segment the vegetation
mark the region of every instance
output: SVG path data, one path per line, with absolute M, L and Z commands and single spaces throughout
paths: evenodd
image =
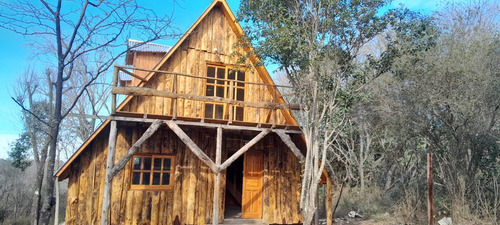
M 36 179 L 36 165 L 31 165 L 22 170 L 13 166 L 15 161 L 0 159 L 0 184 L 0 224 L 30 224 L 29 217 L 32 204 L 32 195 L 31 191 L 33 185 L 32 180 Z M 65 184 L 68 182 L 64 182 L 60 191 L 61 196 L 66 196 L 67 189 Z M 62 216 L 64 215 L 65 205 L 61 207 Z M 65 202 L 65 197 L 61 200 Z
M 426 208 L 426 153 L 434 153 L 435 202 L 437 211 L 447 211 L 459 224 L 480 220 L 494 222 L 499 220 L 500 192 L 498 186 L 500 162 L 498 112 L 500 108 L 499 49 L 499 3 L 480 1 L 467 4 L 449 4 L 440 11 L 427 16 L 402 8 L 380 13 L 385 1 L 284 1 L 242 0 L 240 19 L 248 24 L 246 28 L 250 39 L 256 49 L 255 54 L 280 66 L 295 89 L 294 101 L 302 104 L 304 111 L 296 114 L 305 134 L 308 152 L 303 179 L 302 206 L 305 224 L 311 224 L 317 208 L 316 200 L 307 196 L 316 196 L 318 179 L 315 175 L 323 168 L 313 162 L 323 161 L 338 185 L 346 180 L 350 199 L 342 198 L 340 208 L 375 214 L 390 211 L 398 214 L 402 222 L 423 222 Z M 371 193 L 378 193 L 383 196 L 373 197 Z M 392 202 L 392 208 L 382 201 Z

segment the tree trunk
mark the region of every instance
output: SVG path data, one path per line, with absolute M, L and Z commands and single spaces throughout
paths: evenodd
M 60 119 L 55 122 L 51 123 L 52 127 L 51 128 L 51 138 L 49 148 L 49 152 L 45 168 L 45 186 L 43 194 L 44 194 L 42 207 L 40 211 L 40 220 L 39 224 L 45 225 L 49 224 L 52 213 L 53 202 L 54 184 L 56 181 L 54 177 L 53 179 L 55 160 L 55 154 L 57 145 L 57 141 L 59 130 Z M 55 114 L 59 114 L 56 112 L 60 112 L 61 105 L 60 104 L 60 97 L 59 99 L 59 111 L 56 106 Z
M 59 185 L 56 179 L 55 181 L 55 204 L 54 221 L 54 225 L 58 225 L 59 223 L 59 205 L 60 201 L 59 190 Z
M 358 166 L 359 173 L 360 177 L 360 193 L 362 193 L 363 194 L 365 189 L 365 185 L 364 170 L 364 164 L 363 160 L 360 160 L 360 162 Z
M 56 80 L 54 84 L 55 90 L 53 114 L 50 123 L 50 135 L 49 150 L 45 168 L 45 181 L 46 187 L 44 193 L 45 195 L 40 215 L 40 224 L 44 225 L 48 225 L 50 220 L 52 208 L 52 203 L 55 179 L 53 177 L 56 152 L 57 145 L 60 126 L 62 119 L 63 119 L 61 114 L 62 110 L 62 101 L 64 77 L 65 61 L 68 54 L 63 54 L 63 44 L 61 28 L 61 14 L 60 16 L 62 0 L 58 0 L 58 1 L 54 15 L 54 19 L 56 35 L 57 53 L 57 71 Z
M 41 201 L 41 195 L 44 172 L 43 164 L 39 162 L 36 166 L 37 168 L 37 172 L 35 180 L 35 184 L 33 190 L 33 197 L 30 216 L 30 223 L 33 225 L 37 225 L 38 223 L 39 217 L 39 213 Z
M 58 54 L 59 58 L 59 66 L 58 70 L 57 79 L 55 83 L 55 105 L 52 119 L 50 125 L 50 138 L 49 151 L 46 163 L 45 170 L 45 180 L 44 199 L 40 215 L 40 224 L 44 225 L 48 225 L 49 223 L 52 212 L 52 205 L 55 179 L 53 178 L 55 161 L 56 152 L 59 130 L 62 119 L 61 110 L 62 112 L 62 101 L 63 79 L 63 72 L 64 68 L 63 63 L 64 59 L 61 59 L 62 53 Z M 58 42 L 58 48 L 60 48 L 60 44 Z M 56 20 L 60 20 L 58 16 Z M 60 30 L 59 26 L 56 27 Z
M 386 181 L 384 190 L 386 191 L 389 190 L 392 186 L 392 177 L 397 164 L 392 164 L 387 174 L 387 179 Z
M 59 184 L 56 178 L 55 180 L 55 200 L 54 225 L 58 225 L 59 223 L 59 213 L 60 201 Z M 57 153 L 56 161 L 58 168 L 59 166 L 60 152 Z

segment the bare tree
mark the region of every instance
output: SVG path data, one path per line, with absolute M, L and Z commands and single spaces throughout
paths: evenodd
M 41 0 L 37 2 L 27 1 L 17 1 L 12 3 L 0 2 L 0 27 L 24 35 L 30 36 L 42 46 L 54 46 L 53 51 L 45 47 L 43 51 L 50 52 L 47 56 L 47 67 L 51 67 L 54 72 L 50 87 L 53 91 L 53 99 L 46 100 L 52 108 L 52 113 L 46 123 L 48 139 L 48 149 L 46 157 L 41 157 L 44 161 L 42 205 L 39 209 L 40 214 L 35 213 L 32 217 L 32 224 L 48 224 L 51 216 L 53 194 L 55 181 L 53 177 L 57 146 L 61 123 L 77 104 L 79 98 L 85 94 L 88 89 L 100 75 L 104 74 L 124 52 L 115 53 L 114 49 L 123 45 L 131 31 L 146 42 L 177 33 L 171 28 L 171 16 L 158 16 L 151 10 L 143 7 L 135 1 L 131 0 L 123 1 L 95 1 L 69 2 L 60 0 L 52 2 Z M 70 79 L 75 75 L 79 63 L 93 61 L 100 61 L 92 73 L 87 73 L 89 79 L 78 87 L 71 87 Z M 76 97 L 65 106 L 62 97 L 68 88 L 76 88 Z M 21 104 L 26 111 L 30 110 Z
M 41 198 L 43 180 L 45 163 L 47 158 L 49 143 L 48 126 L 48 120 L 52 112 L 52 108 L 50 104 L 53 98 L 52 85 L 46 85 L 51 83 L 50 73 L 48 70 L 44 76 L 39 76 L 31 70 L 27 69 L 22 77 L 19 77 L 17 86 L 15 90 L 15 101 L 23 107 L 22 114 L 22 120 L 29 142 L 34 165 L 36 168 L 36 175 L 33 184 L 33 195 L 31 213 L 32 218 L 38 216 Z

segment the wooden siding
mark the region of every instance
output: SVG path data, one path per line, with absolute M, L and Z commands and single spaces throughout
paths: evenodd
M 184 41 L 160 68 L 161 70 L 205 77 L 207 65 L 216 65 L 237 66 L 238 57 L 232 54 L 238 51 L 243 55 L 243 50 L 235 47 L 238 41 L 238 37 L 233 31 L 222 10 L 219 6 L 215 6 L 207 15 L 194 29 Z M 134 96 L 120 111 L 164 115 L 172 115 L 173 111 L 172 99 L 153 96 Z M 276 119 L 272 114 L 272 110 L 246 107 L 244 113 L 245 122 L 288 124 L 281 110 L 277 110 Z M 177 93 L 205 96 L 206 79 L 179 76 L 177 82 Z M 272 102 L 275 97 L 271 87 L 254 84 L 245 84 L 245 101 L 252 102 Z M 177 99 L 177 117 L 204 118 L 204 103 L 200 101 Z M 173 75 L 156 73 L 143 87 L 173 92 Z M 239 68 L 246 68 L 246 82 L 265 83 L 249 59 Z M 151 56 L 146 54 L 142 55 L 137 54 L 135 67 L 152 69 Z
M 199 160 L 171 130 L 163 127 L 152 136 L 140 150 L 140 154 L 158 154 L 175 155 L 175 167 L 174 186 L 173 190 L 154 191 L 130 190 L 131 162 L 113 178 L 110 214 L 110 224 L 172 224 L 177 217 L 181 224 L 207 224 L 211 222 L 213 201 L 214 174 Z M 262 219 L 264 223 L 298 223 L 301 219 L 298 209 L 300 190 L 300 165 L 297 159 L 280 139 L 274 134 L 270 134 L 251 149 L 264 151 L 264 174 L 262 199 L 263 211 Z M 102 133 L 93 141 L 88 149 L 73 163 L 69 177 L 66 219 L 66 224 L 99 224 L 102 201 L 102 194 L 104 183 L 104 175 L 107 150 L 107 136 L 110 129 L 104 129 Z M 140 124 L 134 125 L 123 123 L 118 123 L 118 130 L 115 163 L 122 157 L 131 145 L 137 141 L 146 128 Z M 215 141 L 216 133 L 215 129 L 190 128 L 183 127 L 185 131 L 202 150 L 211 158 L 215 159 Z M 224 208 L 226 171 L 222 171 L 220 198 L 221 199 L 219 220 L 223 222 Z M 223 146 L 222 153 L 222 161 L 226 160 L 229 147 Z M 247 135 L 245 139 L 253 137 Z M 244 140 L 239 140 L 243 144 Z
M 134 61 L 133 64 L 136 65 L 141 68 L 152 68 L 158 64 L 161 59 L 165 54 L 166 53 L 156 52 L 139 52 L 133 51 L 134 57 L 133 56 Z M 138 75 L 144 78 L 147 74 L 147 72 L 143 71 L 134 70 L 133 72 L 137 75 Z M 128 86 L 136 86 L 138 85 L 140 81 L 136 78 L 132 78 L 132 83 Z
M 263 222 L 270 224 L 290 224 L 299 223 L 303 220 L 299 211 L 300 195 L 300 181 L 301 165 L 296 157 L 281 140 L 277 135 L 273 134 L 266 138 L 262 147 L 264 151 L 264 162 L 263 203 Z

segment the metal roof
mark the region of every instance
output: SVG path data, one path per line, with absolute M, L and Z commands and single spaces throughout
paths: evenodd
M 119 71 L 119 78 L 118 76 L 119 81 L 130 81 L 132 80 L 132 76 L 121 71 Z
M 173 47 L 150 42 L 144 43 L 146 42 L 130 39 L 129 39 L 127 43 L 127 46 L 130 51 L 147 52 L 160 52 L 165 53 L 169 51 L 169 50 Z

